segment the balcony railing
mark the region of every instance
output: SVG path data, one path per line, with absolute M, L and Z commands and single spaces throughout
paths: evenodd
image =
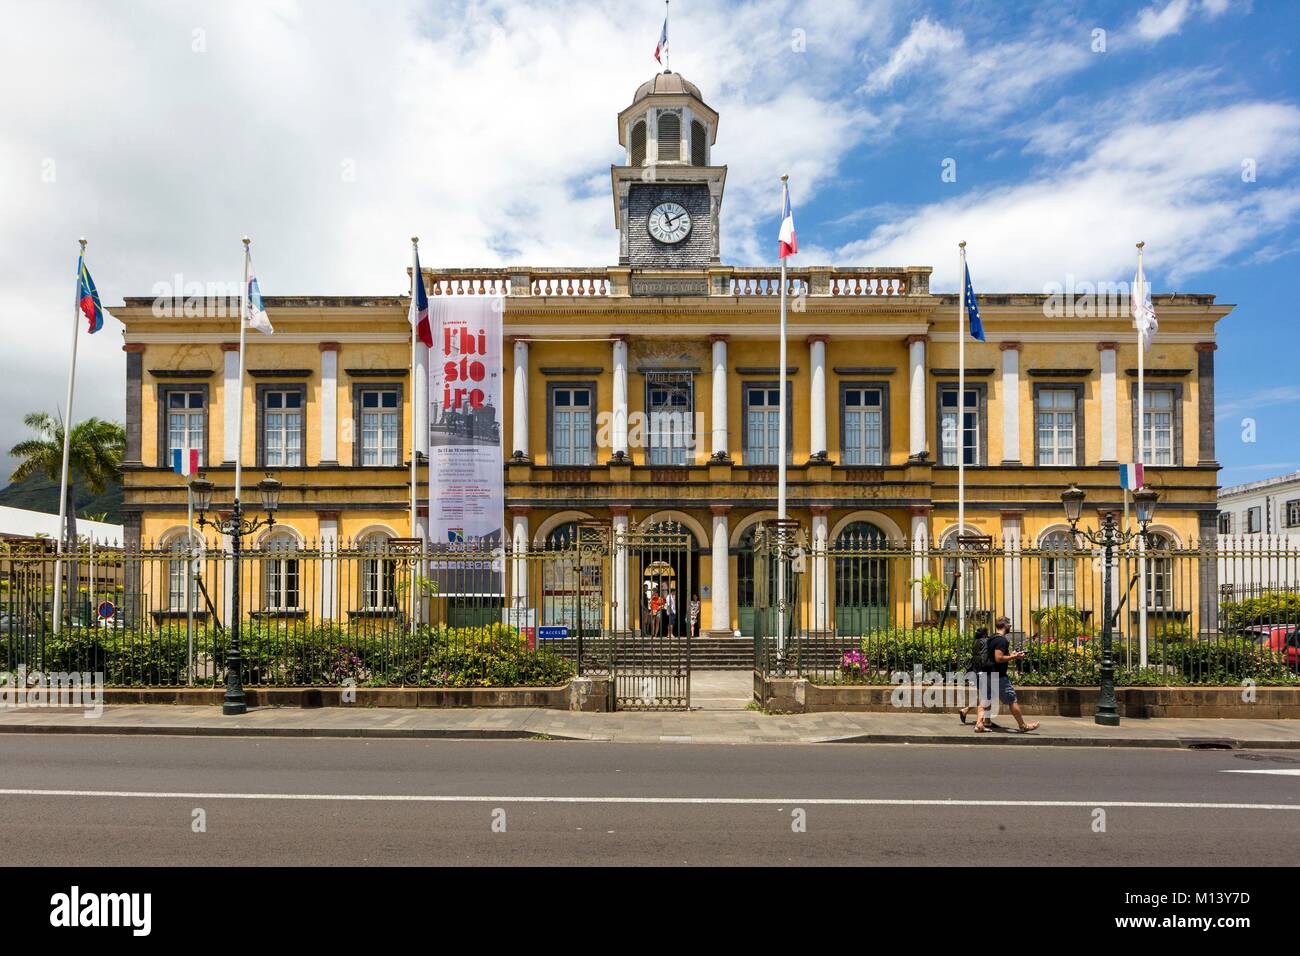
M 424 269 L 426 287 L 430 296 L 473 296 L 498 295 L 517 297 L 619 297 L 631 295 L 631 270 L 625 267 L 593 268 L 555 268 L 503 267 L 474 269 Z M 786 287 L 787 294 L 835 297 L 891 297 L 929 294 L 930 267 L 806 267 L 787 270 Z M 780 271 L 772 267 L 712 267 L 694 271 L 708 280 L 709 295 L 723 297 L 775 297 L 780 295 Z

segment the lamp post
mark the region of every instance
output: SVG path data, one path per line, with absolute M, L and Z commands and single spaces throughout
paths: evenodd
M 1078 528 L 1086 493 L 1073 484 L 1060 497 L 1073 535 L 1101 548 L 1103 553 L 1103 588 L 1102 655 L 1099 699 L 1094 719 L 1098 725 L 1119 726 L 1120 720 L 1115 694 L 1112 634 L 1112 596 L 1111 583 L 1113 550 L 1140 536 L 1145 539 L 1148 526 L 1153 517 L 1158 496 L 1154 490 L 1144 487 L 1133 494 L 1140 531 L 1131 531 L 1120 526 L 1113 511 L 1105 512 L 1098 530 Z
M 227 657 L 227 686 L 223 706 L 223 715 L 245 714 L 247 709 L 242 681 L 242 659 L 240 643 L 241 615 L 241 602 L 240 595 L 242 538 L 275 523 L 274 513 L 278 508 L 282 483 L 268 475 L 257 486 L 263 508 L 266 512 L 265 518 L 244 519 L 239 498 L 239 489 L 236 487 L 231 516 L 226 519 L 208 520 L 206 514 L 212 504 L 213 484 L 201 477 L 191 483 L 196 508 L 199 512 L 198 525 L 211 527 L 219 533 L 230 536 L 233 573 L 231 595 L 230 647 Z

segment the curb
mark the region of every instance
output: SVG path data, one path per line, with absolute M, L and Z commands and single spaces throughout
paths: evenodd
M 805 738 L 682 736 L 631 737 L 622 739 L 598 732 L 586 735 L 563 734 L 541 729 L 447 728 L 319 727 L 183 725 L 29 724 L 0 724 L 0 734 L 99 734 L 132 736 L 233 737 L 367 739 L 515 740 L 541 739 L 572 742 L 639 743 L 695 743 L 768 745 L 853 744 L 1097 747 L 1196 750 L 1279 750 L 1300 749 L 1300 739 L 1256 740 L 1233 738 L 1126 738 L 1037 736 L 1006 733 L 989 736 L 941 736 L 921 734 L 867 733 L 836 737 Z

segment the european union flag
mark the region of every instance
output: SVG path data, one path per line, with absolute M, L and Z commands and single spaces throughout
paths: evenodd
M 976 298 L 972 285 L 968 265 L 965 269 L 964 285 L 965 307 L 968 317 L 970 333 L 973 338 L 983 342 L 985 339 Z

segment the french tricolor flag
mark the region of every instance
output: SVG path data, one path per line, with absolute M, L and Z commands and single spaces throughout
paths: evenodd
M 1144 485 L 1144 465 L 1140 463 L 1128 463 L 1119 465 L 1121 487 L 1127 490 L 1135 491 L 1141 489 Z
M 199 467 L 199 449 L 184 449 L 174 448 L 172 452 L 172 461 L 174 473 L 185 476 L 197 474 Z
M 782 259 L 798 252 L 797 242 L 789 194 L 788 184 L 783 187 L 783 207 L 778 246 L 778 258 Z
M 415 327 L 417 337 L 426 347 L 433 348 L 433 336 L 430 319 L 429 303 L 419 263 L 418 248 L 414 252 L 414 258 L 412 278 L 413 286 L 413 293 L 410 311 L 410 322 Z
M 662 64 L 663 60 L 661 54 L 666 57 L 668 52 L 668 19 L 666 17 L 662 27 L 660 37 L 655 49 L 654 54 L 655 59 Z

